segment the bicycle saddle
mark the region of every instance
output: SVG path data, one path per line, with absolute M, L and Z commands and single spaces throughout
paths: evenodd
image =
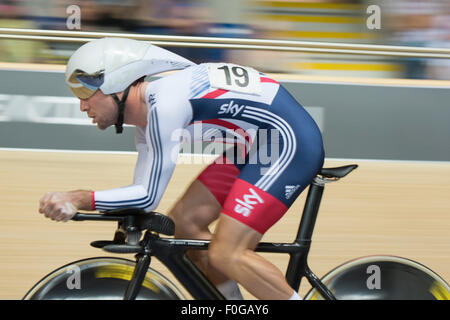
M 327 168 L 322 168 L 319 173 L 319 175 L 321 175 L 326 178 L 342 178 L 349 174 L 352 171 L 358 167 L 358 165 L 354 164 L 352 165 L 348 165 L 339 167 Z

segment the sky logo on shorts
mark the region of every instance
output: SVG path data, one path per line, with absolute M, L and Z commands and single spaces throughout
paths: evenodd
M 234 211 L 239 214 L 241 214 L 246 217 L 250 215 L 252 209 L 253 211 L 255 205 L 264 203 L 263 199 L 251 188 L 249 188 L 249 190 L 250 194 L 244 194 L 243 199 L 235 198 L 235 200 L 238 204 L 235 205 Z

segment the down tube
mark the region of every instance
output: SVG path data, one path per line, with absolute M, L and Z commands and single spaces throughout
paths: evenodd
M 184 242 L 183 240 L 165 239 L 163 244 L 158 251 L 154 252 L 154 256 L 164 264 L 185 288 L 195 299 L 204 300 L 225 300 L 225 298 L 217 289 L 206 277 L 203 273 L 188 257 L 185 253 L 187 249 L 202 250 L 206 250 L 209 243 L 208 241 L 194 241 L 197 243 L 193 246 L 189 245 L 189 241 Z M 164 249 L 164 246 L 171 246 L 169 248 Z

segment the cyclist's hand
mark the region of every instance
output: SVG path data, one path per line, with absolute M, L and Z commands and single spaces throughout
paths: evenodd
M 49 218 L 55 221 L 61 221 L 66 222 L 70 220 L 76 213 L 77 209 L 73 203 L 71 193 L 67 192 L 47 192 L 40 200 L 40 205 L 39 212 L 45 215 L 45 217 Z

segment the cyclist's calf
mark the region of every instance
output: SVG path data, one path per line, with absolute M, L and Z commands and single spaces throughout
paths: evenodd
M 261 238 L 260 234 L 239 222 L 227 216 L 222 214 L 211 242 L 208 252 L 208 256 L 209 262 L 213 267 L 222 272 L 232 279 L 238 281 L 234 275 L 234 273 L 244 266 L 246 260 L 245 258 L 250 252 L 251 254 Z
M 211 233 L 209 229 L 209 225 L 218 218 L 221 210 L 221 206 L 207 188 L 200 182 L 196 180 L 188 187 L 185 193 L 167 215 L 175 221 L 175 238 L 211 240 Z M 204 272 L 213 283 L 219 283 L 227 280 L 222 274 L 210 266 L 208 259 L 208 255 L 206 251 L 191 250 L 186 253 L 199 269 Z
M 209 263 L 228 277 L 236 281 L 242 285 L 252 294 L 259 299 L 289 299 L 293 294 L 293 290 L 286 281 L 285 277 L 278 268 L 258 254 L 253 252 L 263 235 L 256 231 L 236 220 L 224 214 L 222 214 L 211 242 L 209 250 Z M 265 278 L 265 282 L 260 280 Z

